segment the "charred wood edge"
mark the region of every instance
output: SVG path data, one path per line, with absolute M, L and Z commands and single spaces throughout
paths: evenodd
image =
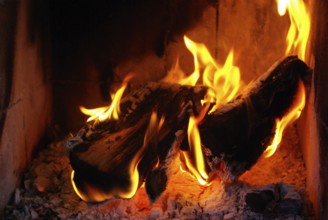
M 146 178 L 152 170 L 158 160 L 161 165 L 165 160 L 168 153 L 175 138 L 175 131 L 185 128 L 189 115 L 183 112 L 191 108 L 194 109 L 197 107 L 192 106 L 194 99 L 203 97 L 206 91 L 205 87 L 184 87 L 179 85 L 150 83 L 143 88 L 127 96 L 122 102 L 122 121 L 112 122 L 107 122 L 96 124 L 88 124 L 78 132 L 76 136 L 70 139 L 66 143 L 66 148 L 70 150 L 70 156 L 71 164 L 75 172 L 74 181 L 76 185 L 83 193 L 85 197 L 92 201 L 99 200 L 92 197 L 91 192 L 89 189 L 92 185 L 93 191 L 99 191 L 106 194 L 112 192 L 114 195 L 117 188 L 124 190 L 129 188 L 130 182 L 128 171 L 128 166 L 135 153 L 140 149 L 151 112 L 154 110 L 158 113 L 159 117 L 165 116 L 165 120 L 156 148 L 147 146 L 143 158 L 140 162 L 138 168 L 140 178 L 140 182 Z M 125 129 L 130 131 L 123 137 L 116 134 Z
M 70 151 L 70 158 L 72 166 L 76 173 L 74 180 L 80 189 L 89 196 L 89 200 L 93 201 L 91 193 L 86 188 L 93 184 L 99 193 L 115 195 L 117 189 L 128 190 L 130 183 L 127 165 L 142 146 L 145 132 L 152 111 L 156 111 L 159 117 L 165 116 L 165 122 L 159 134 L 157 146 L 147 147 L 138 167 L 140 177 L 139 184 L 146 179 L 146 189 L 151 200 L 155 200 L 165 189 L 166 184 L 168 155 L 175 138 L 175 132 L 179 130 L 185 131 L 180 138 L 180 150 L 188 149 L 185 132 L 190 114 L 197 114 L 200 101 L 206 93 L 206 87 L 190 87 L 161 83 L 150 83 L 123 98 L 121 106 L 122 110 L 122 119 L 118 121 L 109 121 L 93 124 L 88 124 L 78 132 L 76 136 L 67 141 L 66 146 Z M 213 113 L 205 117 L 199 128 L 207 163 L 207 168 L 211 173 L 216 172 L 224 183 L 233 181 L 241 174 L 251 167 L 257 160 L 271 141 L 274 135 L 275 125 L 275 119 L 280 118 L 288 111 L 293 102 L 299 81 L 310 72 L 305 63 L 295 57 L 288 57 L 273 66 L 270 70 L 250 86 L 248 90 L 231 102 L 223 106 Z M 129 131 L 122 137 L 118 134 L 125 130 Z M 158 161 L 160 166 L 155 166 Z M 106 195 L 103 199 L 107 199 Z
M 175 139 L 164 160 L 161 161 L 155 169 L 150 172 L 146 179 L 145 186 L 149 199 L 151 203 L 156 201 L 159 196 L 165 191 L 167 184 L 168 181 L 170 177 L 170 165 L 175 158 L 176 158 L 179 153 L 181 142 L 185 134 L 184 130 L 180 130 L 175 133 Z
M 266 74 L 262 75 L 258 80 L 249 87 L 247 91 L 231 102 L 223 106 L 213 113 L 207 116 L 199 127 L 203 146 L 203 150 L 207 163 L 210 168 L 209 172 L 216 172 L 223 182 L 233 182 L 243 173 L 254 165 L 266 148 L 271 142 L 275 132 L 275 120 L 282 117 L 289 111 L 295 97 L 298 87 L 299 79 L 307 84 L 306 78 L 310 75 L 311 71 L 304 62 L 293 56 L 291 56 L 273 65 Z

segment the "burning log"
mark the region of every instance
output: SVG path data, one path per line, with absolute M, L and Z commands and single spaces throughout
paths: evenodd
M 231 102 L 221 107 L 213 113 L 206 116 L 199 128 L 202 140 L 202 145 L 207 159 L 207 163 L 210 167 L 210 171 L 215 171 L 224 182 L 232 182 L 253 165 L 271 143 L 277 129 L 277 120 L 281 120 L 286 114 L 290 112 L 295 104 L 300 101 L 302 95 L 300 90 L 304 89 L 304 82 L 310 73 L 309 69 L 305 63 L 295 57 L 289 57 L 276 64 L 263 75 L 255 82 L 249 86 L 248 90 Z M 299 112 L 302 109 L 294 109 Z
M 184 87 L 174 84 L 167 84 L 149 83 L 132 93 L 123 99 L 121 104 L 122 116 L 120 120 L 116 121 L 111 120 L 100 123 L 92 124 L 90 123 L 80 130 L 77 135 L 66 142 L 66 146 L 70 151 L 70 156 L 71 164 L 74 170 L 74 181 L 76 189 L 80 193 L 80 197 L 86 201 L 97 202 L 116 197 L 125 198 L 130 198 L 143 181 L 150 171 L 165 160 L 175 138 L 175 132 L 183 128 L 188 119 L 186 111 L 190 108 L 201 108 L 200 100 L 206 92 L 206 88 L 202 87 Z M 194 105 L 198 103 L 199 106 Z
M 187 126 L 191 116 L 205 115 L 199 123 L 199 134 L 201 142 L 200 154 L 204 153 L 204 167 L 207 177 L 202 174 L 205 183 L 210 181 L 217 173 L 223 182 L 230 182 L 234 180 L 253 165 L 266 149 L 274 137 L 277 121 L 290 111 L 301 84 L 309 71 L 305 63 L 295 57 L 288 57 L 277 64 L 248 88 L 243 94 L 211 113 L 205 112 L 201 102 L 207 92 L 207 88 L 198 86 L 193 87 L 162 83 L 149 83 L 124 98 L 121 103 L 122 115 L 118 121 L 108 120 L 103 122 L 89 123 L 65 143 L 70 152 L 70 160 L 74 171 L 72 175 L 73 184 L 76 191 L 83 200 L 91 202 L 99 202 L 114 198 L 131 198 L 140 185 L 146 180 L 146 189 L 151 200 L 155 200 L 165 189 L 168 177 L 167 170 L 171 159 L 180 151 L 183 165 L 195 175 L 200 171 L 192 171 L 196 165 L 197 161 L 194 148 L 190 148 L 188 143 Z

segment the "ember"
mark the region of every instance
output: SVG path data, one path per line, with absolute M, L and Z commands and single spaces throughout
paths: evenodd
M 280 143 L 284 129 L 299 117 L 305 103 L 305 93 L 304 84 L 311 71 L 307 65 L 296 57 L 290 56 L 278 62 L 257 80 L 244 88 L 240 78 L 239 68 L 233 65 L 233 51 L 230 52 L 224 65 L 218 65 L 205 46 L 184 36 L 185 45 L 194 57 L 194 71 L 188 76 L 180 69 L 178 60 L 176 65 L 160 83 L 149 83 L 127 95 L 120 101 L 127 84 L 127 79 L 115 95 L 112 104 L 108 107 L 89 111 L 82 109 L 84 113 L 92 116 L 87 121 L 95 120 L 95 124 L 88 124 L 78 132 L 76 136 L 70 139 L 66 143 L 74 173 L 72 177 L 74 188 L 84 201 L 99 202 L 113 198 L 131 198 L 145 180 L 148 195 L 153 200 L 159 197 L 165 189 L 169 178 L 167 171 L 172 155 L 180 151 L 181 167 L 195 176 L 201 185 L 207 185 L 217 176 L 224 182 L 232 182 L 254 165 L 263 152 L 266 157 L 272 156 Z M 297 52 L 304 60 L 310 24 L 301 25 L 299 13 L 307 17 L 303 2 L 299 1 L 278 1 L 278 10 L 281 16 L 289 11 L 291 23 L 287 38 L 286 54 Z M 159 125 L 156 118 L 160 116 L 163 120 L 159 129 L 155 127 Z M 118 117 L 119 108 L 122 108 L 122 116 Z M 154 183 L 159 184 L 161 189 L 155 189 Z M 301 11 L 295 10 L 299 3 Z M 149 133 L 153 133 L 154 139 L 149 137 Z
M 74 137 L 67 141 L 66 145 L 70 152 L 70 158 L 75 174 L 73 180 L 77 186 L 79 193 L 87 196 L 87 201 L 98 202 L 118 196 L 124 198 L 121 193 L 117 193 L 117 187 L 121 188 L 123 180 L 125 189 L 140 186 L 143 180 L 152 177 L 149 167 L 154 167 L 159 157 L 159 166 L 156 170 L 166 170 L 169 162 L 168 157 L 171 151 L 176 152 L 180 149 L 184 157 L 182 161 L 190 172 L 195 176 L 202 185 L 207 184 L 208 172 L 212 177 L 216 173 L 223 182 L 232 182 L 252 166 L 258 159 L 272 140 L 277 119 L 282 117 L 293 108 L 293 103 L 303 85 L 302 79 L 311 73 L 304 63 L 295 57 L 289 57 L 278 63 L 257 81 L 250 85 L 248 89 L 238 97 L 209 114 L 202 113 L 205 108 L 201 102 L 207 92 L 207 87 L 196 87 L 180 86 L 175 84 L 151 83 L 127 96 L 121 101 L 122 113 L 121 119 L 117 121 L 109 120 L 95 125 L 90 123 Z M 154 110 L 165 119 L 160 130 L 155 128 L 151 130 L 158 132 L 154 141 L 143 141 L 143 136 L 148 136 L 147 122 L 151 124 Z M 128 164 L 133 164 L 136 170 L 135 161 L 141 160 L 138 168 L 140 177 L 133 177 L 137 182 L 130 180 L 138 171 L 131 172 Z M 169 179 L 166 172 L 162 172 L 163 180 Z M 149 195 L 156 199 L 162 192 L 157 191 L 158 195 Z M 196 119 L 191 115 L 201 115 L 200 119 Z M 146 189 L 149 189 L 148 183 L 153 181 L 146 181 Z M 96 188 L 97 194 L 88 188 Z M 207 156 L 204 160 L 203 152 Z M 299 109 L 297 104 L 296 114 Z M 101 185 L 97 182 L 101 179 Z M 159 183 L 165 186 L 165 182 Z M 125 172 L 130 173 L 127 177 Z
M 284 131 L 296 134 L 290 125 L 298 119 L 305 105 L 306 99 L 306 87 L 310 87 L 308 79 L 313 70 L 305 63 L 307 54 L 306 48 L 310 27 L 309 15 L 302 0 L 278 1 L 278 12 L 282 16 L 288 11 L 291 23 L 288 33 L 285 57 L 279 60 L 258 78 L 247 84 L 241 80 L 240 68 L 236 65 L 236 48 L 230 50 L 224 62 L 220 63 L 215 60 L 204 44 L 192 40 L 184 35 L 185 46 L 193 56 L 194 68 L 193 73 L 187 74 L 180 67 L 178 58 L 175 65 L 162 80 L 154 82 L 146 82 L 138 86 L 133 84 L 131 75 L 126 76 L 118 90 L 112 95 L 112 101 L 109 106 L 91 109 L 80 106 L 80 110 L 89 117 L 82 128 L 63 143 L 52 143 L 50 150 L 40 154 L 24 180 L 24 188 L 17 189 L 14 202 L 17 207 L 8 207 L 6 211 L 7 216 L 18 216 L 22 213 L 33 218 L 50 218 L 55 216 L 61 218 L 129 218 L 144 219 L 216 218 L 223 219 L 306 218 L 310 216 L 311 209 L 304 191 L 305 180 L 303 176 L 304 166 L 303 162 L 295 162 L 295 176 L 300 176 L 300 183 L 293 187 L 294 182 L 285 180 L 294 177 L 285 175 L 277 181 L 274 177 L 268 181 L 255 177 L 254 171 L 278 165 L 267 165 L 275 153 L 286 158 L 289 154 L 278 148 L 282 141 Z M 56 205 L 63 202 L 65 198 L 70 198 L 69 204 L 77 206 L 77 210 L 62 210 Z M 46 163 L 41 161 L 53 153 L 64 160 Z M 59 182 L 52 183 L 54 179 L 62 181 L 62 189 L 56 191 Z M 30 196 L 37 196 L 37 202 L 33 202 Z M 279 164 L 277 170 L 286 169 L 283 165 Z M 51 202 L 46 204 L 48 191 Z M 297 147 L 298 143 L 293 143 L 291 148 Z M 51 172 L 40 172 L 44 169 Z M 68 185 L 69 178 L 72 185 Z

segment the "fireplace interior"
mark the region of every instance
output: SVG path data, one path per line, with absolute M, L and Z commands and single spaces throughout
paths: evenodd
M 184 35 L 196 42 L 204 44 L 218 64 L 223 65 L 231 49 L 234 54 L 234 65 L 239 67 L 241 80 L 245 86 L 265 73 L 276 61 L 286 57 L 286 37 L 290 24 L 288 13 L 282 17 L 277 13 L 277 1 L 256 0 L 251 2 L 220 0 L 168 0 L 152 1 L 142 0 L 108 1 L 40 0 L 16 1 L 2 0 L 0 4 L 0 28 L 2 33 L 0 37 L 0 183 L 1 190 L 0 201 L 1 214 L 8 219 L 23 219 L 56 217 L 61 218 L 141 218 L 162 219 L 166 218 L 245 219 L 277 218 L 328 219 L 328 163 L 328 103 L 324 95 L 328 92 L 327 64 L 328 47 L 326 42 L 328 38 L 328 2 L 323 0 L 304 1 L 310 13 L 311 26 L 307 50 L 303 60 L 312 70 L 306 86 L 306 104 L 299 119 L 285 130 L 281 145 L 271 158 L 261 156 L 253 166 L 232 183 L 223 183 L 216 177 L 209 186 L 202 186 L 188 173 L 180 171 L 178 158 L 171 158 L 170 178 L 163 193 L 153 201 L 149 200 L 145 184 L 141 184 L 135 195 L 130 199 L 115 199 L 99 204 L 91 204 L 81 200 L 74 192 L 70 179 L 72 169 L 64 142 L 86 124 L 87 116 L 80 113 L 79 106 L 93 108 L 109 105 L 112 101 L 111 94 L 117 90 L 126 76 L 132 73 L 134 77 L 127 88 L 130 92 L 147 82 L 160 82 L 179 60 L 180 69 L 189 74 L 194 71 L 194 57 L 184 44 Z M 294 49 L 289 55 L 297 55 Z

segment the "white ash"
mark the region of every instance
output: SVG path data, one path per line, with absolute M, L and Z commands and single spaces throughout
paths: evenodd
M 282 145 L 274 156 L 268 159 L 261 159 L 252 169 L 242 176 L 242 182 L 233 183 L 228 186 L 223 185 L 218 179 L 214 179 L 210 186 L 202 186 L 188 173 L 184 173 L 180 171 L 178 158 L 173 163 L 169 168 L 169 177 L 167 189 L 154 204 L 150 204 L 145 190 L 142 186 L 131 200 L 118 199 L 110 201 L 103 204 L 91 205 L 84 202 L 75 194 L 70 182 L 71 169 L 67 155 L 62 142 L 57 142 L 52 144 L 38 155 L 25 174 L 22 186 L 15 191 L 12 203 L 8 204 L 4 215 L 5 219 L 130 219 L 255 219 L 308 219 L 312 217 L 304 191 L 305 183 L 305 170 L 295 130 L 291 128 L 287 132 Z M 261 192 L 272 192 L 273 200 L 268 202 L 263 211 L 257 212 L 252 211 L 253 207 L 246 204 L 245 198 L 247 194 Z

